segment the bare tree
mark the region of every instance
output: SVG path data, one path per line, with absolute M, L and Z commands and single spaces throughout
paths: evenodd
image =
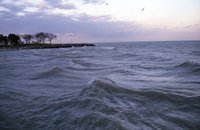
M 46 38 L 47 38 L 47 33 L 41 32 L 36 34 L 35 35 L 36 41 L 39 43 L 44 43 Z
M 33 37 L 31 34 L 25 34 L 21 36 L 25 41 L 27 45 L 28 42 L 29 44 L 30 42 Z
M 57 38 L 57 36 L 56 35 L 51 33 L 47 33 L 47 38 L 49 41 L 51 45 L 51 42 L 52 40 Z

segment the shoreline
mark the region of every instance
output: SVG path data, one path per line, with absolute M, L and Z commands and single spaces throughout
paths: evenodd
M 93 46 L 95 46 L 95 44 L 85 43 L 76 43 L 74 44 L 22 44 L 17 46 L 7 45 L 0 45 L 0 50 L 3 49 L 46 49 L 61 48 L 65 48 L 78 47 Z

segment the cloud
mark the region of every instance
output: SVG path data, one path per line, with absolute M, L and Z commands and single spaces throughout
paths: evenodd
M 61 8 L 68 9 L 69 10 L 76 9 L 76 6 L 73 4 L 67 3 L 69 4 L 67 4 L 62 5 L 64 4 L 58 6 Z
M 41 11 L 42 8 L 47 7 L 49 6 L 45 0 L 36 0 L 32 1 L 22 0 L 3 0 L 1 1 L 0 2 L 0 3 L 3 7 L 8 9 L 10 14 L 6 13 L 4 13 L 5 17 L 10 16 L 8 15 L 13 14 L 17 16 L 23 16 L 27 15 L 31 13 L 35 13 Z
M 101 4 L 105 4 L 106 2 L 106 0 L 83 0 L 84 4 L 97 4 L 97 5 Z
M 36 7 L 25 7 L 24 10 L 24 12 L 30 13 L 34 13 L 39 11 L 40 9 Z
M 0 12 L 10 12 L 11 10 L 5 7 L 1 6 L 0 7 Z
M 2 0 L 1 3 L 1 4 L 6 5 L 22 6 L 45 6 L 47 2 L 44 0 L 16 0 L 18 1 L 14 0 Z
M 70 2 L 67 0 L 48 0 L 49 5 L 53 7 L 51 8 L 59 8 L 73 10 L 71 9 L 76 9 L 76 8 L 75 4 Z
M 199 25 L 197 26 L 187 25 L 189 26 L 176 28 L 174 30 L 170 30 L 166 27 L 155 29 L 148 29 L 143 26 L 132 21 L 114 21 L 111 15 L 98 15 L 88 14 L 79 10 L 80 6 L 89 6 L 83 4 L 100 4 L 106 2 L 103 0 L 75 0 L 80 3 L 73 2 L 73 0 L 37 0 L 33 1 L 21 0 L 16 1 L 14 0 L 0 0 L 0 33 L 8 34 L 9 33 L 34 33 L 43 31 L 46 32 L 50 32 L 58 34 L 62 39 L 67 41 L 72 37 L 77 41 L 92 41 L 96 42 L 105 41 L 116 41 L 147 40 L 166 39 L 170 40 L 170 38 L 174 40 L 176 37 L 180 38 L 181 36 L 194 38 L 198 39 L 200 29 Z
M 14 33 L 30 33 L 34 34 L 34 33 L 43 31 L 44 32 L 50 32 L 58 34 L 62 42 L 66 42 L 66 41 L 70 42 L 70 38 L 73 38 L 73 41 L 82 42 L 92 42 L 123 41 L 146 40 L 160 40 L 165 39 L 170 40 L 176 40 L 176 38 L 182 39 L 181 38 L 182 35 L 186 39 L 192 38 L 193 39 L 198 39 L 199 32 L 199 25 L 193 26 L 191 25 L 186 28 L 180 28 L 175 30 L 177 31 L 170 30 L 163 26 L 163 28 L 147 29 L 143 25 L 137 24 L 133 22 L 119 21 L 112 21 L 112 17 L 108 15 L 96 16 L 92 16 L 85 14 L 73 14 L 73 11 L 71 10 L 56 8 L 51 8 L 50 10 L 42 14 L 38 12 L 27 14 L 19 13 L 16 15 L 8 11 L 4 17 L 0 21 L 0 29 L 1 33 L 7 33 L 5 34 Z M 29 8 L 25 11 L 31 12 L 38 9 Z
M 84 14 L 78 15 L 77 18 L 79 20 L 74 20 L 74 16 L 49 15 L 45 15 L 41 16 L 41 15 L 37 13 L 33 14 L 30 14 L 23 17 L 18 17 L 24 15 L 23 13 L 21 14 L 17 14 L 20 16 L 16 16 L 12 19 L 6 19 L 2 20 L 0 26 L 0 30 L 4 30 L 4 32 L 0 32 L 1 33 L 34 33 L 42 31 L 46 32 L 50 32 L 60 34 L 72 34 L 75 36 L 82 37 L 82 39 L 86 38 L 92 41 L 118 41 L 127 38 L 134 38 L 134 36 L 140 34 L 140 33 L 142 29 L 140 26 L 130 22 L 114 22 L 109 20 L 111 16 L 105 16 L 97 17 L 91 16 Z M 10 14 L 9 18 L 10 17 L 14 14 Z
M 63 0 L 58 1 L 52 0 L 46 1 L 48 0 L 36 0 L 32 1 L 22 0 L 15 1 L 17 0 L 2 0 L 0 3 L 3 6 L 0 6 L 0 11 L 1 15 L 5 15 L 6 16 L 8 15 L 7 12 L 11 13 L 17 16 L 23 16 L 30 15 L 36 13 L 40 14 L 40 16 L 47 15 L 58 15 L 65 16 L 72 15 L 76 7 L 73 3 L 69 3 L 68 1 L 64 2 L 63 1 Z
M 60 8 L 49 8 L 51 9 L 45 10 L 46 13 L 50 15 L 54 15 L 67 16 L 72 16 L 74 13 L 74 11 L 72 10 Z

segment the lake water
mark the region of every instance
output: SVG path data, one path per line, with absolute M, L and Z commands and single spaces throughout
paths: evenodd
M 105 130 L 139 130 L 143 129 L 192 130 L 200 130 L 200 42 L 179 41 L 181 42 L 144 42 L 122 43 L 109 43 L 97 44 L 93 47 L 54 49 L 13 50 L 0 50 L 0 130 L 7 130 Z

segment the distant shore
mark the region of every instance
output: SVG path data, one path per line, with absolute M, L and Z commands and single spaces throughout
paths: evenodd
M 94 44 L 84 43 L 77 43 L 75 44 L 21 44 L 16 46 L 8 45 L 0 45 L 0 49 L 44 49 L 63 48 L 78 47 L 91 46 L 95 46 Z

